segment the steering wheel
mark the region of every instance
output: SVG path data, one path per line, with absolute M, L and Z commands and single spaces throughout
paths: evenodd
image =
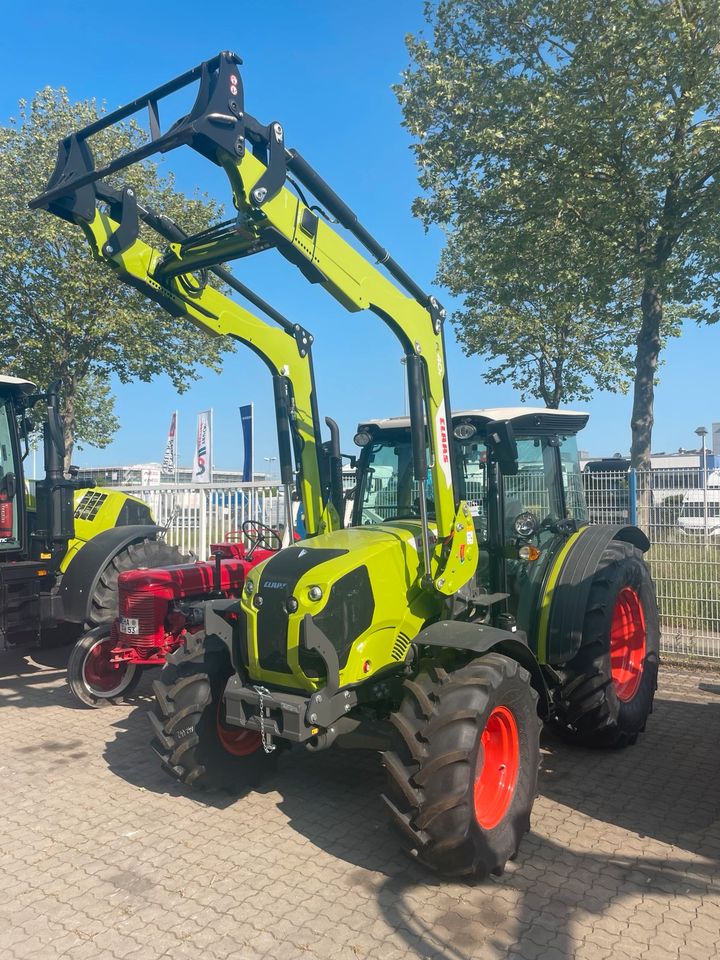
M 241 526 L 242 532 L 249 542 L 250 546 L 248 553 L 249 557 L 259 546 L 263 545 L 268 549 L 278 552 L 282 547 L 282 540 L 279 534 L 271 527 L 258 521 L 249 519 L 244 521 Z M 273 545 L 273 542 L 278 545 Z

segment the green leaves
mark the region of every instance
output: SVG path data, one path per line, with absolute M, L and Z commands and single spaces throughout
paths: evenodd
M 3 367 L 14 374 L 25 376 L 43 386 L 56 379 L 61 380 L 68 445 L 75 439 L 104 447 L 117 429 L 107 379 L 113 372 L 124 384 L 166 374 L 180 393 L 205 369 L 220 369 L 222 351 L 232 349 L 230 343 L 207 335 L 187 321 L 175 319 L 117 279 L 110 269 L 93 261 L 81 230 L 41 211 L 29 211 L 27 202 L 42 191 L 54 166 L 56 143 L 69 132 L 91 122 L 99 114 L 95 100 L 71 104 L 65 90 L 44 89 L 28 104 L 21 102 L 18 117 L 0 129 L 0 336 L 4 345 Z M 123 172 L 121 182 L 136 186 L 144 201 L 172 217 L 187 230 L 199 230 L 220 218 L 223 210 L 206 195 L 186 197 L 175 191 L 172 176 L 162 176 L 157 164 L 147 162 Z M 92 149 L 99 165 L 111 155 L 137 145 L 145 136 L 137 126 L 127 124 L 92 138 Z
M 678 332 L 682 319 L 716 316 L 719 267 L 717 221 L 720 204 L 720 8 L 715 0 L 605 0 L 441 0 L 425 7 L 433 39 L 408 38 L 411 66 L 397 90 L 406 125 L 414 137 L 423 193 L 413 208 L 427 225 L 438 224 L 448 235 L 438 277 L 466 302 L 456 319 L 465 348 L 502 361 L 490 370 L 489 380 L 509 379 L 532 395 L 565 399 L 588 396 L 594 383 L 610 390 L 624 387 L 631 369 L 631 346 L 642 324 L 642 290 L 655 290 L 662 303 L 673 306 L 672 324 L 655 310 L 653 342 Z M 542 384 L 539 360 L 558 371 L 550 394 Z M 639 359 L 657 364 L 657 356 Z

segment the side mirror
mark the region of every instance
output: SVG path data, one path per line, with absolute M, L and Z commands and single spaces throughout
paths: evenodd
M 7 472 L 0 482 L 0 488 L 6 495 L 8 500 L 13 500 L 16 494 L 17 488 L 16 477 L 13 472 Z
M 514 475 L 518 473 L 518 452 L 511 421 L 492 421 L 486 425 L 486 438 L 491 460 L 497 462 L 503 475 Z

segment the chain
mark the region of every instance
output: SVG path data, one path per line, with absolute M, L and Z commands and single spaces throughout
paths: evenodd
M 263 686 L 254 685 L 253 688 L 258 696 L 259 717 L 260 725 L 260 732 L 263 749 L 266 754 L 270 754 L 276 749 L 276 745 L 272 741 L 271 734 L 265 732 L 264 700 L 265 696 L 270 696 L 269 690 Z

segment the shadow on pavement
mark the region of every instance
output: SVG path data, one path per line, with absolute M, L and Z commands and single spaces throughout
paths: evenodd
M 279 805 L 291 827 L 319 848 L 355 867 L 348 882 L 366 887 L 379 905 L 387 922 L 426 960 L 468 960 L 481 946 L 469 924 L 481 922 L 487 930 L 484 946 L 510 955 L 572 957 L 577 945 L 570 928 L 577 913 L 600 917 L 619 899 L 636 900 L 656 891 L 665 896 L 720 896 L 720 827 L 720 768 L 717 745 L 720 740 L 720 702 L 702 703 L 660 699 L 644 735 L 635 747 L 622 751 L 590 751 L 566 744 L 547 731 L 543 736 L 544 766 L 540 779 L 540 797 L 599 822 L 648 840 L 648 848 L 658 841 L 669 846 L 657 856 L 623 851 L 624 836 L 618 836 L 618 854 L 581 850 L 533 832 L 525 839 L 517 861 L 503 878 L 476 885 L 452 884 L 463 908 L 453 907 L 442 921 L 427 925 L 412 896 L 416 887 L 448 887 L 402 855 L 388 825 L 380 795 L 385 784 L 377 754 L 332 750 L 322 754 L 287 753 L 264 789 L 281 794 Z M 136 709 L 113 725 L 119 732 L 106 746 L 105 757 L 110 768 L 122 778 L 145 789 L 168 795 L 185 793 L 185 789 L 165 775 L 149 746 L 150 734 L 145 714 L 152 702 L 142 695 Z M 514 945 L 497 938 L 508 922 L 507 889 L 516 893 Z M 193 794 L 196 801 L 221 809 L 243 801 L 224 794 Z

